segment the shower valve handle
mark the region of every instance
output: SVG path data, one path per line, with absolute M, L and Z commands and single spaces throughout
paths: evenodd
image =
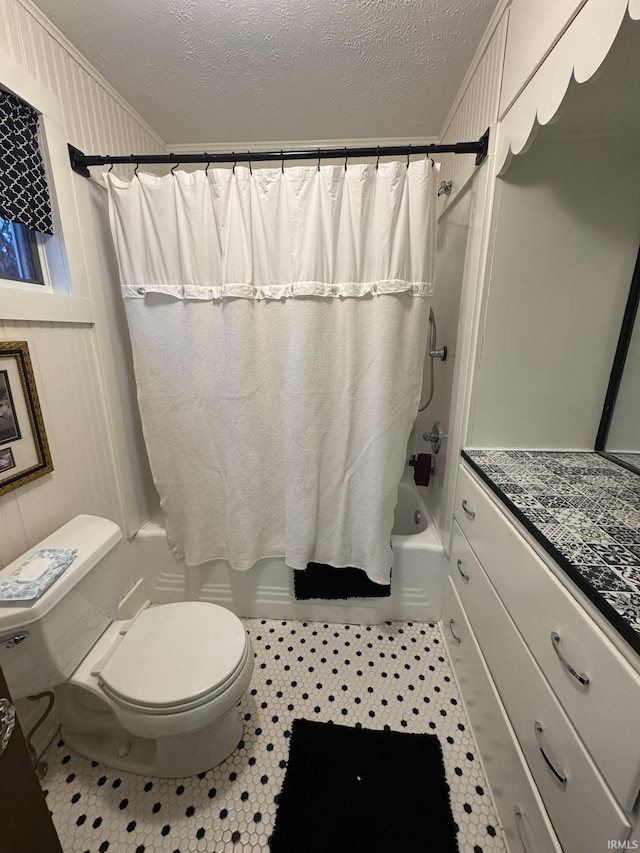
M 438 359 L 444 362 L 447 358 L 447 349 L 446 345 L 441 348 L 437 348 L 429 349 L 429 356 L 434 359 Z
M 433 425 L 431 431 L 423 433 L 423 440 L 431 443 L 433 453 L 437 454 L 440 449 L 442 441 L 445 436 L 440 422 L 436 421 Z

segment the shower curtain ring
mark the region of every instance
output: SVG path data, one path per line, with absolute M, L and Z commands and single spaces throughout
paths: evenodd
M 139 164 L 137 161 L 135 166 L 134 173 L 134 178 L 139 176 L 138 175 Z
M 233 174 L 235 174 L 236 162 L 235 156 L 235 152 L 233 151 L 232 150 L 233 163 L 232 170 Z
M 348 157 L 347 153 L 347 149 L 345 146 L 345 160 L 344 167 L 346 173 L 347 171 L 347 157 Z
M 376 170 L 378 170 L 380 158 L 380 146 L 377 146 L 377 155 L 376 166 Z
M 114 167 L 114 163 L 112 162 L 111 161 L 110 168 L 108 169 L 108 173 L 111 173 Z M 109 156 L 108 154 L 107 156 Z
M 171 172 L 172 176 L 173 175 L 175 171 L 179 166 L 180 165 L 179 161 L 172 167 Z M 173 157 L 174 155 L 172 154 L 169 156 Z
M 208 172 L 210 165 L 210 161 L 206 159 L 205 176 L 206 177 L 208 176 Z M 204 157 L 207 158 L 208 156 L 206 151 Z
M 409 160 L 411 153 L 411 145 L 410 143 L 408 147 L 409 149 L 407 155 L 406 166 L 408 170 L 409 167 Z

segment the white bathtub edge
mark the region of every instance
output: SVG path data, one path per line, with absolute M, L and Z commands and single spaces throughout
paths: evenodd
M 158 511 L 140 530 L 133 539 L 136 575 L 143 580 L 147 596 L 154 603 L 190 600 L 210 601 L 228 608 L 240 616 L 251 618 L 269 618 L 359 624 L 375 624 L 386 621 L 407 621 L 434 622 L 440 620 L 447 561 L 437 529 L 430 518 L 426 530 L 416 534 L 392 536 L 393 553 L 392 596 L 376 599 L 352 599 L 341 601 L 312 600 L 299 602 L 294 598 L 292 570 L 281 560 L 262 560 L 251 569 L 243 572 L 233 570 L 223 560 L 188 569 L 176 562 L 168 545 L 162 512 Z

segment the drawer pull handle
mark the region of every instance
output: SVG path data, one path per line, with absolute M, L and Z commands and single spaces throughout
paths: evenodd
M 589 677 L 584 673 L 577 671 L 569 662 L 563 654 L 560 648 L 561 638 L 559 634 L 555 631 L 551 631 L 551 640 L 553 648 L 562 664 L 573 677 L 583 686 L 588 686 L 590 682 Z
M 467 516 L 472 520 L 475 518 L 476 514 L 474 510 L 470 508 L 466 499 L 462 499 L 462 507 Z
M 542 745 L 543 726 L 537 720 L 534 724 L 534 728 L 538 745 L 543 758 L 553 774 L 562 785 L 567 784 L 567 776 L 556 768 L 553 763 L 547 755 Z
M 517 804 L 514 809 L 516 831 L 522 846 L 524 853 L 529 853 L 529 848 L 524 831 L 524 822 L 525 816 L 521 809 Z
M 460 559 L 457 559 L 457 568 L 461 576 L 466 583 L 470 582 L 470 578 L 469 574 L 465 573 L 462 567 L 464 562 Z
M 456 624 L 454 620 L 450 618 L 449 622 L 449 626 L 450 632 L 454 640 L 457 644 L 461 643 L 462 639 L 460 637 L 455 634 L 453 626 Z

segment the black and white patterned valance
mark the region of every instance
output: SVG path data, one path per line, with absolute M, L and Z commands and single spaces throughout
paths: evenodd
M 53 230 L 51 204 L 44 166 L 38 143 L 38 129 L 39 117 L 35 110 L 10 93 L 0 90 L 0 216 L 7 220 L 22 224 L 35 231 L 51 234 Z

